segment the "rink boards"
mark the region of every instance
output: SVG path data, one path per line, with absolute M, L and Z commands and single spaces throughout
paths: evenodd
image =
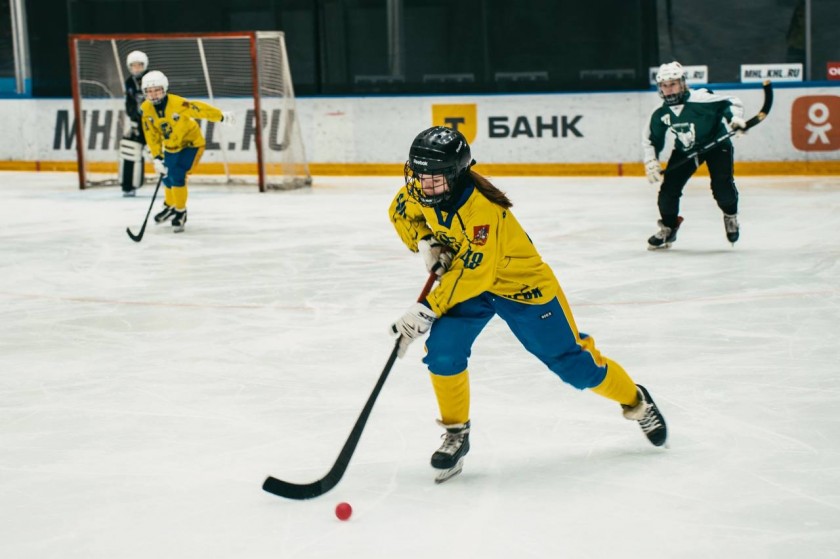
M 644 92 L 502 95 L 298 98 L 296 108 L 285 113 L 277 107 L 264 112 L 263 123 L 276 134 L 269 134 L 264 147 L 268 152 L 285 150 L 282 134 L 289 114 L 299 121 L 312 175 L 400 175 L 408 146 L 417 131 L 436 124 L 455 126 L 466 135 L 479 159 L 479 169 L 491 175 L 561 175 L 643 176 L 641 134 L 659 100 L 655 91 Z M 840 88 L 823 85 L 816 87 L 775 86 L 773 110 L 763 123 L 735 142 L 738 174 L 840 174 Z M 70 99 L 0 101 L 0 119 L 19 123 L 19 134 L 0 136 L 0 170 L 76 170 L 75 120 Z M 253 171 L 256 151 L 254 111 L 246 99 L 213 99 L 215 105 L 237 113 L 237 124 L 231 129 L 203 125 L 208 142 L 201 173 L 221 172 L 223 158 L 246 173 Z M 88 157 L 103 170 L 116 169 L 117 145 L 123 122 L 121 101 L 88 101 L 85 121 Z M 751 88 L 714 87 L 717 93 L 739 96 L 744 104 L 747 118 L 757 112 L 763 102 L 763 92 L 758 84 Z M 661 158 L 666 159 L 670 146 L 666 146 Z

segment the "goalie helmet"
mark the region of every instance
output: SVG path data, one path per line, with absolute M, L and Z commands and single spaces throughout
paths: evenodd
M 137 50 L 131 52 L 127 55 L 126 64 L 129 70 L 133 75 L 138 76 L 142 74 L 148 67 L 148 56 L 144 52 Z M 142 64 L 142 69 L 138 72 L 132 71 L 131 64 L 138 63 Z
M 686 83 L 686 76 L 685 71 L 679 62 L 673 61 L 674 62 L 662 64 L 659 69 L 655 77 L 659 94 L 664 101 L 666 105 L 676 105 L 684 103 L 687 98 L 689 93 Z M 680 91 L 676 93 L 666 95 L 662 90 L 662 84 L 666 82 L 676 81 L 679 81 L 680 87 Z
M 150 71 L 143 77 L 141 87 L 146 98 L 156 105 L 160 103 L 165 98 L 168 91 L 169 83 L 167 78 L 161 71 Z M 159 87 L 163 88 L 163 95 L 158 99 L 154 99 L 149 97 L 147 90 L 151 88 L 157 88 Z
M 464 136 L 456 130 L 442 126 L 436 126 L 423 131 L 417 135 L 411 145 L 408 159 L 405 165 L 404 173 L 409 194 L 425 206 L 435 206 L 453 198 L 453 195 L 462 192 L 470 167 L 476 163 L 472 160 L 470 148 Z M 443 192 L 430 194 L 423 191 L 419 175 L 444 176 L 447 184 Z

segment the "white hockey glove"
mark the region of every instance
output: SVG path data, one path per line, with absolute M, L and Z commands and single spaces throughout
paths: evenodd
M 733 131 L 737 131 L 737 136 L 740 136 L 746 133 L 746 121 L 742 117 L 734 116 L 729 120 L 730 129 Z
M 434 312 L 428 307 L 421 303 L 415 303 L 410 307 L 406 313 L 391 326 L 392 332 L 400 336 L 397 356 L 402 358 L 411 342 L 417 338 L 428 332 L 433 323 L 437 318 Z
M 165 165 L 162 157 L 158 157 L 153 160 L 154 169 L 157 173 L 164 177 L 166 177 L 168 173 L 168 169 Z
M 424 261 L 428 273 L 434 272 L 439 277 L 450 267 L 453 255 L 440 241 L 433 236 L 429 236 L 418 241 L 418 250 Z
M 654 184 L 660 183 L 662 179 L 662 174 L 660 162 L 656 160 L 647 160 L 645 164 L 646 173 L 649 183 Z
M 124 133 L 123 138 L 130 139 L 134 139 L 140 137 L 139 125 L 137 122 L 131 121 L 127 129 Z
M 223 116 L 221 122 L 222 126 L 231 127 L 235 124 L 236 120 L 233 111 L 224 111 Z

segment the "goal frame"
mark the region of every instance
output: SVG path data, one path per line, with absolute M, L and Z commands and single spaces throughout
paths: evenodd
M 77 162 L 80 190 L 91 188 L 87 183 L 84 148 L 84 123 L 82 117 L 82 100 L 80 86 L 78 41 L 90 40 L 95 41 L 117 40 L 194 39 L 210 38 L 223 39 L 247 39 L 250 45 L 251 79 L 251 89 L 254 106 L 254 122 L 257 131 L 255 145 L 256 150 L 257 180 L 260 192 L 264 192 L 268 189 L 266 177 L 266 164 L 263 114 L 261 108 L 260 78 L 257 40 L 260 35 L 278 35 L 282 40 L 286 54 L 285 35 L 282 31 L 237 31 L 233 32 L 187 32 L 165 33 L 121 33 L 95 34 L 85 33 L 68 35 L 69 52 L 71 61 L 71 84 L 75 122 Z M 283 62 L 287 75 L 291 78 L 287 55 Z M 293 86 L 290 79 L 289 86 L 291 95 L 295 96 Z M 311 182 L 307 164 L 307 184 Z

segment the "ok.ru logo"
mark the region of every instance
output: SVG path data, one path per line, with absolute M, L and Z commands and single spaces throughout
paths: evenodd
M 840 149 L 840 96 L 830 95 L 798 97 L 793 104 L 791 112 L 791 123 L 792 141 L 795 148 L 802 151 L 832 151 Z

